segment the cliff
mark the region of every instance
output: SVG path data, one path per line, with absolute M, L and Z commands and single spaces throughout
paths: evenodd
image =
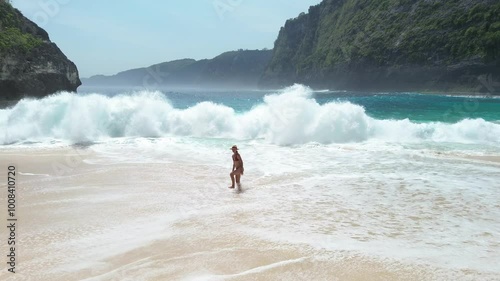
M 61 90 L 76 91 L 77 87 L 81 84 L 76 66 L 61 51 L 49 38 L 47 32 L 25 17 L 7 2 L 0 0 L 0 100 L 16 100 L 25 96 L 40 97 L 48 95 Z
M 355 90 L 422 91 L 498 91 L 500 78 L 500 2 L 496 0 L 382 0 L 378 1 L 364 0 L 325 0 L 318 5 L 310 7 L 309 12 L 287 21 L 280 31 L 275 44 L 273 56 L 260 81 L 260 87 L 280 87 L 296 83 L 302 83 L 318 88 Z
M 189 59 L 184 59 L 161 63 L 144 68 L 135 69 L 124 71 L 112 76 L 97 75 L 86 79 L 82 79 L 84 86 L 95 86 L 100 87 L 104 86 L 156 88 L 174 87 L 172 88 L 185 87 L 195 88 L 198 87 L 204 87 L 221 89 L 236 88 L 256 88 L 261 76 L 270 60 L 272 55 L 272 51 L 266 50 L 238 50 L 224 53 L 212 59 L 199 60 Z

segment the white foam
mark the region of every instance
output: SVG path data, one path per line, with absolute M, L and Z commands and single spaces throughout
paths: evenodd
M 245 276 L 264 272 L 268 270 L 287 265 L 302 262 L 308 259 L 306 256 L 301 258 L 293 259 L 272 263 L 267 265 L 261 266 L 254 268 L 241 272 L 233 274 L 221 275 L 209 274 L 205 274 L 200 276 L 192 277 L 185 278 L 184 280 L 198 281 L 218 280 L 222 280 L 231 279 L 237 277 L 245 277 Z
M 27 173 L 20 173 L 22 172 L 18 173 L 21 175 L 28 176 L 49 176 L 49 174 L 43 174 Z
M 0 144 L 65 141 L 70 143 L 97 142 L 119 137 L 151 137 L 186 136 L 208 138 L 227 138 L 239 140 L 262 139 L 269 143 L 284 145 L 302 144 L 312 142 L 325 144 L 336 143 L 356 143 L 370 141 L 401 142 L 419 142 L 426 141 L 500 145 L 500 124 L 486 121 L 482 119 L 468 119 L 452 124 L 437 122 L 420 124 L 405 120 L 378 120 L 368 116 L 363 107 L 347 102 L 332 102 L 320 105 L 312 97 L 314 91 L 298 84 L 272 95 L 265 96 L 263 103 L 244 113 L 238 114 L 232 108 L 210 102 L 203 102 L 186 109 L 176 109 L 162 93 L 144 91 L 131 94 L 109 97 L 97 94 L 82 96 L 71 93 L 61 93 L 37 100 L 31 99 L 23 99 L 12 108 L 0 110 L 0 130 L 5 133 L 0 136 Z
M 245 174 L 242 179 L 245 193 L 235 194 L 227 190 L 228 175 L 232 162 L 229 148 L 233 140 L 217 140 L 188 137 L 169 138 L 117 138 L 114 142 L 97 144 L 91 147 L 88 162 L 109 165 L 109 169 L 130 163 L 147 163 L 150 175 L 144 174 L 140 168 L 136 176 L 160 182 L 167 188 L 173 184 L 183 187 L 162 196 L 157 192 L 146 194 L 148 204 L 158 210 L 144 222 L 144 215 L 128 219 L 125 224 L 114 223 L 99 233 L 92 231 L 84 236 L 58 242 L 57 251 L 70 253 L 85 252 L 77 258 L 64 258 L 56 268 L 63 273 L 96 266 L 113 256 L 148 244 L 159 239 L 167 239 L 173 234 L 164 231 L 168 229 L 175 230 L 174 222 L 195 219 L 215 228 L 207 228 L 205 234 L 216 235 L 222 226 L 229 233 L 239 233 L 278 245 L 289 245 L 332 253 L 346 251 L 369 257 L 394 259 L 412 264 L 417 263 L 431 264 L 435 267 L 498 273 L 496 265 L 500 261 L 498 238 L 500 222 L 498 165 L 477 164 L 471 161 L 446 157 L 430 149 L 412 149 L 413 145 L 371 142 L 337 145 L 326 145 L 311 143 L 289 147 L 270 144 L 263 140 L 237 142 L 245 165 Z M 132 173 L 116 196 L 134 195 L 133 200 L 124 198 L 124 202 L 139 202 L 133 188 L 135 179 Z M 118 197 L 97 195 L 78 199 L 104 203 L 117 201 Z M 122 269 L 96 279 L 105 280 L 117 275 L 129 273 Z M 169 165 L 156 165 L 164 162 L 177 164 L 178 171 Z M 200 277 L 215 278 L 232 278 L 207 274 Z M 149 260 L 141 260 L 136 266 L 147 266 Z M 139 224 L 144 234 L 134 227 Z M 100 167 L 102 173 L 113 175 Z M 63 201 L 69 205 L 75 201 Z M 54 191 L 62 188 L 54 186 Z M 242 219 L 234 219 L 241 214 Z M 267 270 L 263 267 L 254 270 Z

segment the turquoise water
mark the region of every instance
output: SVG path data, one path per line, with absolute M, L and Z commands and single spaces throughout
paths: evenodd
M 363 94 L 347 93 L 332 93 L 330 94 L 320 94 L 315 96 L 319 103 L 327 103 L 333 100 L 342 101 L 346 101 L 363 106 L 366 110 L 367 114 L 378 119 L 407 119 L 420 122 L 456 122 L 468 118 L 472 119 L 479 118 L 489 121 L 496 121 L 500 120 L 500 99 L 492 97 L 474 97 L 456 96 L 436 95 L 412 93 Z
M 487 121 L 500 121 L 500 98 L 488 97 L 476 97 L 437 95 L 413 93 L 379 93 L 333 92 L 323 93 L 315 93 L 314 98 L 320 105 L 332 102 L 348 102 L 363 106 L 369 116 L 379 119 L 393 119 L 398 120 L 407 119 L 418 122 L 440 122 L 453 123 L 465 119 L 481 118 Z M 189 108 L 202 101 L 210 101 L 232 107 L 238 112 L 244 112 L 263 102 L 263 97 L 273 92 L 220 92 L 178 93 L 165 93 L 177 108 Z
M 323 91 L 314 93 L 313 98 L 321 105 L 332 102 L 348 102 L 364 107 L 369 116 L 379 119 L 393 119 L 398 120 L 407 119 L 418 122 L 440 122 L 453 123 L 467 118 L 472 119 L 481 118 L 487 121 L 500 121 L 500 96 L 456 96 L 432 94 L 408 93 L 365 93 L 345 91 L 341 92 Z M 183 91 L 161 91 L 170 100 L 175 108 L 184 109 L 192 107 L 201 102 L 209 101 L 230 107 L 239 113 L 251 110 L 251 108 L 262 103 L 264 96 L 275 93 L 280 91 L 220 91 L 187 90 Z M 97 92 L 113 96 L 125 92 L 121 89 L 113 91 L 101 89 Z M 80 92 L 84 94 L 93 93 L 97 91 L 83 88 Z
M 6 133 L 0 136 L 0 144 L 53 142 L 88 143 L 123 137 L 139 138 L 194 137 L 208 141 L 213 139 L 258 140 L 279 145 L 299 145 L 313 142 L 322 144 L 345 143 L 361 143 L 369 141 L 380 141 L 410 145 L 418 144 L 439 146 L 445 143 L 445 149 L 465 145 L 477 146 L 481 150 L 491 146 L 500 148 L 500 98 L 434 95 L 411 93 L 373 93 L 314 91 L 301 85 L 274 91 L 207 91 L 203 90 L 159 91 L 116 89 L 81 89 L 79 93 L 60 93 L 41 99 L 24 99 L 12 107 L 0 110 L 0 128 Z
M 423 122 L 456 122 L 468 118 L 472 119 L 479 118 L 489 121 L 500 121 L 500 98 L 483 96 L 479 97 L 455 96 L 412 93 L 386 93 L 326 92 L 316 92 L 313 97 L 320 104 L 325 104 L 331 102 L 348 102 L 363 106 L 369 116 L 379 119 L 392 119 L 401 120 L 407 118 L 412 121 Z M 180 108 L 189 108 L 200 102 L 209 101 L 226 105 L 240 112 L 248 111 L 254 106 L 262 103 L 265 95 L 272 94 L 272 91 L 241 91 L 238 92 L 166 92 L 166 96 L 172 101 L 174 106 Z

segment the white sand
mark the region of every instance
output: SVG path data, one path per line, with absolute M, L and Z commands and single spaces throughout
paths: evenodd
M 18 256 L 17 275 L 6 272 L 4 261 L 0 275 L 0 280 L 241 280 L 500 280 L 499 275 L 464 268 L 454 269 L 430 265 L 433 261 L 367 256 L 358 251 L 334 250 L 342 247 L 340 237 L 332 236 L 330 242 L 335 247 L 312 245 L 284 239 L 266 239 L 264 235 L 255 235 L 254 222 L 261 220 L 281 220 L 278 214 L 257 208 L 260 199 L 255 195 L 256 187 L 245 189 L 239 194 L 226 188 L 229 177 L 217 167 L 189 164 L 178 161 L 171 164 L 137 164 L 89 165 L 84 160 L 100 158 L 98 154 L 69 149 L 34 150 L 27 152 L 1 152 L 0 161 L 5 171 L 7 163 L 14 164 L 21 175 L 17 175 L 18 217 Z M 1 201 L 6 202 L 6 188 L 2 186 Z M 6 222 L 6 210 L 2 208 L 0 220 Z M 6 244 L 2 242 L 2 257 L 6 251 Z M 314 227 L 316 222 L 312 221 L 304 227 Z M 6 229 L 2 228 L 1 236 L 6 237 Z M 2 184 L 6 174 L 2 171 Z M 190 185 L 186 186 L 186 179 L 190 179 Z M 276 235 L 285 235 L 277 230 Z

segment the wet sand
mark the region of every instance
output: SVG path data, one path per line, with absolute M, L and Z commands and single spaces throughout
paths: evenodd
M 0 163 L 14 164 L 18 172 L 17 181 L 18 255 L 15 275 L 8 273 L 3 264 L 0 280 L 500 280 L 494 272 L 480 272 L 466 268 L 448 268 L 433 265 L 432 261 L 368 256 L 359 251 L 337 250 L 326 247 L 282 239 L 266 239 L 262 236 L 254 235 L 252 222 L 261 219 L 281 219 L 270 212 L 261 212 L 255 207 L 259 199 L 249 188 L 239 193 L 227 189 L 228 176 L 220 172 L 220 167 L 197 165 L 178 161 L 170 164 L 89 164 L 89 159 L 99 159 L 99 154 L 81 149 L 61 149 L 39 150 L 1 152 Z M 6 202 L 6 188 L 3 184 L 0 201 Z M 7 219 L 5 209 L 0 217 L 4 223 Z M 1 244 L 2 255 L 7 251 L 6 244 Z M 6 237 L 6 229 L 2 228 L 1 236 Z M 334 235 L 329 243 L 337 243 Z M 186 178 L 191 183 L 186 187 Z M 2 184 L 5 176 L 2 172 Z
M 498 163 L 496 164 L 500 164 L 500 156 L 467 156 L 466 158 L 474 160 L 484 161 Z

